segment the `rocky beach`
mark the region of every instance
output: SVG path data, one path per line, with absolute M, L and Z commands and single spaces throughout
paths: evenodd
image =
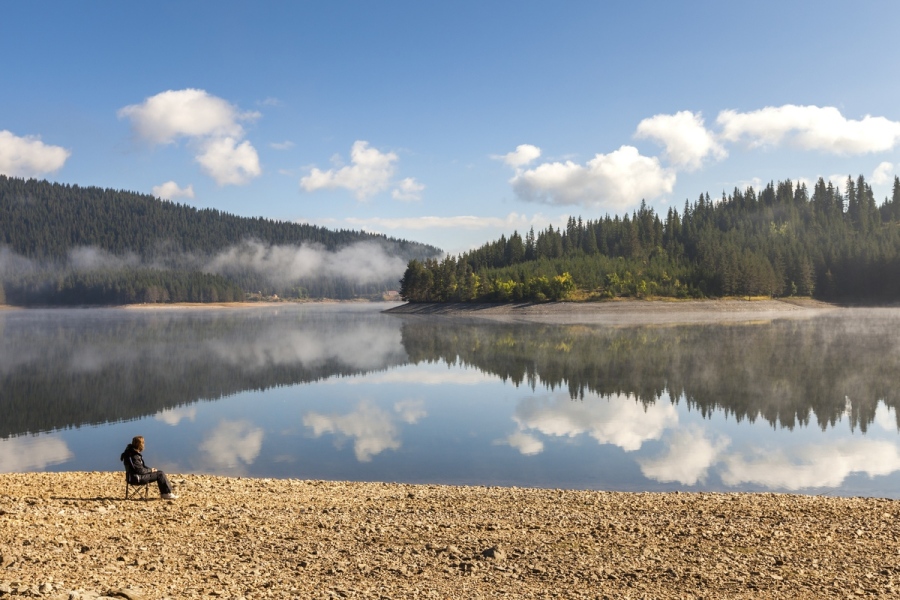
M 88 599 L 101 597 L 140 599 L 185 598 L 801 598 L 891 596 L 900 592 L 900 505 L 894 500 L 770 494 L 644 493 L 233 478 L 174 474 L 177 501 L 160 500 L 154 486 L 148 500 L 124 500 L 124 476 L 118 472 L 0 474 L 0 598 Z

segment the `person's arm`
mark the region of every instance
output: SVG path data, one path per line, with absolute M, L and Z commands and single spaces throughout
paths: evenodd
M 129 463 L 133 473 L 140 475 L 152 472 L 156 469 L 151 469 L 145 466 L 142 459 L 138 460 L 134 460 L 140 455 L 135 454 L 130 456 L 126 457 L 126 459 Z

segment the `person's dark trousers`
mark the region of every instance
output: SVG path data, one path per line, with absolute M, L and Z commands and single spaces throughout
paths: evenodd
M 164 472 L 160 471 L 150 472 L 139 476 L 141 484 L 156 481 L 160 494 L 168 494 L 172 492 L 171 486 Z

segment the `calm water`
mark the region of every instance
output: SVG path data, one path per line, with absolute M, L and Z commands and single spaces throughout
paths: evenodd
M 303 305 L 242 310 L 37 310 L 0 312 L 0 471 L 116 470 L 120 453 L 133 434 L 147 437 L 146 462 L 167 471 L 274 477 L 635 490 L 782 491 L 900 498 L 900 436 L 898 424 L 900 357 L 900 309 L 838 311 L 813 319 L 730 324 L 633 327 L 543 325 L 384 315 L 384 305 Z

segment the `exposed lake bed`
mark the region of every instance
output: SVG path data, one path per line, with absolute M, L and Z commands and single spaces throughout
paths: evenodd
M 593 598 L 649 597 L 810 598 L 895 594 L 900 583 L 900 505 L 891 500 L 772 494 L 666 494 L 234 478 L 174 475 L 178 501 L 158 501 L 123 501 L 122 473 L 37 473 L 0 475 L 0 587 L 9 597 L 96 598 L 98 593 L 138 599 L 198 597 L 250 598 L 327 597 L 530 597 Z

